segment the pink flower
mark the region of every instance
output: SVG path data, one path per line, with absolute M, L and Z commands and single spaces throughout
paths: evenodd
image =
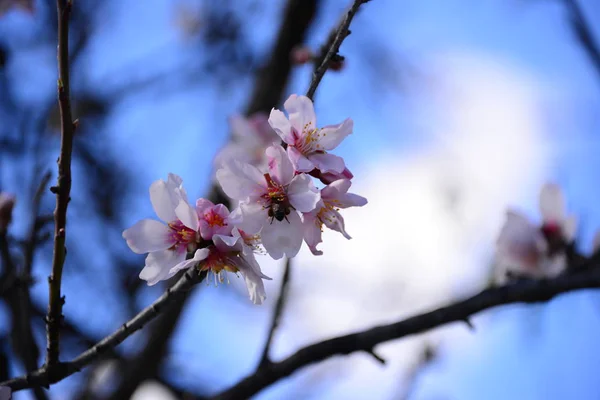
M 301 172 L 309 172 L 316 168 L 324 173 L 330 172 L 342 173 L 346 167 L 343 159 L 327 152 L 337 147 L 345 137 L 352 133 L 353 123 L 352 119 L 347 119 L 340 124 L 316 129 L 316 118 L 312 101 L 306 96 L 291 95 L 284 104 L 284 109 L 288 112 L 289 120 L 280 110 L 272 109 L 268 122 L 281 138 L 288 145 L 287 150 L 290 159 L 295 169 Z
M 217 155 L 214 162 L 215 167 L 219 168 L 225 163 L 231 160 L 235 160 L 253 165 L 259 167 L 266 167 L 266 161 L 265 149 L 272 144 L 280 141 L 279 137 L 271 127 L 268 122 L 267 116 L 262 113 L 257 113 L 248 118 L 238 115 L 234 115 L 229 118 L 229 123 L 232 134 L 232 139 Z
M 144 268 L 140 274 L 140 278 L 147 281 L 149 285 L 153 285 L 160 281 L 171 277 L 169 270 L 174 266 L 184 261 L 188 250 L 194 250 L 198 239 L 199 220 L 195 209 L 189 204 L 186 193 L 182 186 L 182 179 L 174 174 L 169 174 L 168 181 L 159 180 L 154 182 L 150 187 L 150 198 L 154 209 L 158 217 L 165 223 L 149 219 L 141 220 L 122 233 L 132 251 L 139 254 L 149 253 L 146 259 Z
M 262 304 L 266 297 L 263 279 L 272 279 L 262 273 L 260 267 L 255 258 L 252 248 L 246 245 L 243 238 L 240 234 L 237 229 L 233 229 L 233 236 L 215 234 L 212 239 L 214 244 L 206 248 L 196 250 L 193 258 L 185 261 L 172 268 L 169 273 L 173 275 L 179 271 L 197 265 L 199 270 L 213 273 L 215 284 L 222 283 L 227 272 L 236 274 L 241 273 L 244 277 L 251 301 L 255 304 Z
M 340 179 L 344 179 L 351 180 L 354 176 L 348 168 L 345 168 L 341 173 L 333 172 L 323 173 L 317 169 L 314 169 L 308 174 L 320 180 L 323 184 L 327 185 L 335 181 Z
M 201 198 L 196 201 L 196 209 L 199 219 L 199 230 L 201 237 L 205 240 L 211 240 L 214 234 L 225 235 L 230 235 L 235 221 L 230 221 L 230 213 L 227 207 L 222 204 L 215 205 L 209 200 Z
M 270 256 L 277 260 L 284 256 L 293 257 L 298 253 L 303 240 L 302 223 L 298 212 L 309 212 L 315 208 L 320 198 L 319 193 L 309 176 L 305 174 L 296 175 L 292 164 L 281 146 L 276 145 L 267 148 L 266 153 L 268 157 L 268 173 L 263 173 L 253 166 L 232 160 L 217 171 L 217 179 L 225 193 L 230 197 L 241 202 L 239 206 L 242 218 L 239 228 L 250 234 L 260 233 L 263 246 Z
M 533 278 L 555 277 L 566 269 L 567 263 L 564 251 L 565 245 L 573 241 L 576 228 L 576 221 L 574 217 L 566 215 L 564 197 L 559 187 L 553 184 L 545 184 L 542 189 L 540 195 L 540 209 L 542 216 L 542 222 L 541 226 L 532 223 L 527 217 L 516 211 L 508 210 L 507 217 L 496 242 L 496 263 L 499 273 L 498 280 L 503 282 L 506 278 L 506 272 Z
M 321 199 L 314 210 L 304 214 L 303 228 L 304 234 L 304 239 L 311 251 L 315 255 L 322 255 L 322 251 L 317 250 L 316 246 L 322 242 L 322 230 L 324 225 L 331 229 L 339 232 L 348 239 L 352 239 L 345 230 L 344 220 L 338 210 L 355 206 L 364 206 L 368 200 L 361 196 L 347 192 L 351 185 L 351 180 L 341 179 L 332 183 L 321 190 Z

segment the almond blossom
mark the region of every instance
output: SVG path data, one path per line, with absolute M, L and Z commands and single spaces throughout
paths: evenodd
M 279 110 L 273 109 L 270 114 L 269 122 L 272 127 L 286 144 L 289 157 L 295 169 L 301 172 L 309 172 L 316 168 L 322 172 L 342 173 L 345 168 L 344 160 L 340 157 L 327 152 L 337 147 L 345 137 L 352 133 L 353 127 L 353 121 L 349 118 L 337 125 L 332 125 L 317 129 L 316 118 L 312 101 L 307 97 L 293 94 L 284 102 L 284 107 L 288 114 L 288 118 Z
M 554 277 L 565 271 L 567 264 L 565 246 L 573 241 L 576 228 L 576 221 L 574 217 L 566 215 L 566 211 L 564 195 L 558 186 L 554 184 L 545 184 L 541 191 L 539 204 L 542 217 L 542 222 L 541 226 L 534 223 L 521 213 L 513 210 L 508 210 L 505 222 L 500 232 L 496 245 L 496 262 L 498 274 L 497 279 L 502 282 L 506 280 L 506 273 L 533 278 L 541 278 Z
M 272 279 L 262 273 L 259 265 L 255 259 L 253 249 L 245 244 L 244 239 L 238 230 L 234 228 L 232 236 L 216 234 L 212 237 L 213 244 L 206 248 L 198 249 L 192 258 L 171 268 L 169 272 L 172 276 L 179 271 L 196 265 L 200 271 L 206 271 L 213 274 L 215 284 L 222 283 L 225 279 L 226 272 L 237 274 L 238 272 L 244 276 L 250 299 L 255 304 L 262 304 L 266 297 L 263 279 Z
M 309 248 L 314 255 L 323 255 L 322 251 L 317 250 L 316 246 L 322 242 L 322 235 L 323 225 L 342 234 L 346 239 L 352 239 L 345 229 L 344 219 L 339 212 L 340 209 L 356 206 L 364 206 L 368 200 L 361 196 L 347 192 L 351 185 L 351 181 L 346 179 L 339 179 L 321 190 L 321 199 L 314 210 L 303 214 L 304 218 L 303 224 L 304 238 Z
M 278 136 L 269 124 L 267 117 L 264 113 L 257 113 L 248 118 L 238 115 L 234 115 L 229 118 L 229 123 L 232 134 L 232 140 L 222 148 L 215 158 L 214 165 L 218 168 L 229 160 L 236 160 L 260 167 L 266 167 L 266 161 L 265 149 L 272 144 L 280 141 Z
M 145 261 L 145 266 L 139 275 L 141 279 L 146 280 L 149 285 L 153 285 L 160 281 L 171 277 L 170 269 L 180 263 L 185 261 L 187 251 L 195 250 L 198 239 L 199 219 L 195 208 L 190 205 L 180 177 L 174 174 L 169 174 L 167 182 L 160 180 L 153 182 L 150 188 L 150 197 L 153 208 L 157 215 L 163 222 L 145 218 L 123 232 L 123 237 L 132 251 L 138 254 L 149 253 Z
M 210 200 L 201 198 L 196 201 L 196 209 L 199 219 L 199 230 L 201 237 L 205 240 L 211 240 L 214 234 L 227 235 L 231 234 L 235 221 L 231 221 L 229 209 L 223 204 L 214 205 Z
M 291 162 L 281 146 L 276 145 L 267 148 L 266 153 L 268 160 L 268 173 L 263 173 L 252 165 L 231 160 L 217 171 L 217 179 L 225 193 L 230 197 L 240 202 L 239 209 L 243 219 L 238 227 L 249 234 L 260 234 L 263 247 L 272 258 L 293 257 L 297 254 L 302 244 L 303 237 L 302 222 L 298 212 L 309 212 L 314 210 L 321 196 L 309 176 L 305 174 L 296 175 Z

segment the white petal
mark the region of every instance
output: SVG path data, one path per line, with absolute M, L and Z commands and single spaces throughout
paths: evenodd
M 244 139 L 250 136 L 255 136 L 255 131 L 247 119 L 240 115 L 236 114 L 230 116 L 228 120 L 232 135 L 234 137 L 237 139 Z M 254 140 L 257 138 L 253 138 Z
M 223 166 L 223 168 L 218 170 L 216 174 L 217 180 L 225 193 L 230 197 L 237 200 L 245 200 L 249 197 L 253 197 L 260 196 L 266 189 L 266 182 L 262 173 L 255 167 L 251 165 L 235 161 L 231 161 Z
M 131 227 L 125 230 L 122 235 L 125 240 L 132 251 L 138 254 L 142 254 L 157 251 L 164 250 L 172 246 L 173 242 L 169 238 L 170 228 L 164 224 L 155 220 L 145 219 L 140 221 L 139 221 Z
M 329 153 L 313 153 L 308 156 L 308 158 L 315 166 L 318 169 L 324 173 L 341 173 L 345 168 L 345 163 L 342 157 L 337 156 Z
M 343 140 L 347 136 L 352 133 L 353 129 L 353 120 L 349 118 L 337 125 L 332 125 L 321 128 L 319 132 L 319 144 L 323 150 L 332 150 L 338 146 Z
M 145 266 L 139 274 L 140 279 L 145 280 L 149 286 L 154 285 L 160 281 L 168 279 L 174 275 L 174 273 L 170 273 L 170 269 L 185 259 L 186 253 L 182 252 L 167 250 L 151 253 L 146 257 Z
M 175 210 L 175 213 L 178 219 L 187 227 L 195 231 L 197 231 L 199 227 L 199 223 L 198 216 L 196 209 L 191 206 L 188 202 L 182 199 L 179 203 Z
M 324 253 L 316 248 L 317 245 L 322 242 L 322 233 L 320 225 L 315 217 L 312 213 L 304 214 L 303 229 L 304 239 L 312 253 L 315 255 L 321 255 Z
M 337 198 L 339 195 L 339 193 L 347 193 L 347 192 L 351 186 L 351 181 L 348 179 L 338 179 L 327 186 L 321 190 L 321 194 L 323 199 L 333 198 Z
M 178 193 L 176 193 L 173 185 L 161 180 L 153 182 L 149 189 L 151 202 L 156 215 L 162 220 L 168 223 L 176 220 L 175 209 L 179 202 L 180 197 Z
M 307 96 L 299 96 L 292 94 L 286 101 L 284 104 L 284 108 L 288 113 L 291 124 L 297 131 L 299 133 L 316 129 L 316 118 L 312 101 Z
M 247 234 L 254 234 L 259 232 L 263 226 L 267 221 L 268 215 L 268 211 L 261 204 L 257 203 L 251 203 L 249 204 L 243 203 L 238 207 L 241 209 L 242 217 L 242 222 L 238 224 L 238 227 Z
M 288 156 L 282 146 L 278 145 L 267 147 L 266 154 L 268 158 L 268 165 L 269 173 L 275 182 L 282 186 L 289 184 L 294 176 L 294 168 Z
M 293 165 L 297 171 L 302 172 L 309 172 L 316 168 L 314 164 L 294 147 L 289 145 L 287 149 L 288 156 Z
M 215 246 L 218 250 L 222 252 L 235 251 L 242 251 L 242 239 L 240 235 L 234 236 L 217 235 L 219 234 L 213 236 L 212 240 Z
M 564 196 L 560 187 L 555 184 L 547 184 L 542 187 L 540 195 L 540 209 L 543 221 L 548 222 L 555 222 L 560 223 L 565 217 L 566 209 Z
M 287 216 L 287 220 L 279 221 L 275 219 L 270 223 L 265 224 L 261 232 L 262 243 L 265 249 L 272 258 L 276 260 L 281 259 L 284 255 L 289 258 L 296 256 L 302 244 L 303 236 L 302 222 L 299 215 L 293 211 Z
M 338 211 L 333 210 L 328 213 L 328 218 L 324 219 L 324 224 L 329 228 L 336 231 L 341 233 L 347 239 L 351 239 L 351 237 L 345 230 L 345 226 L 344 219 Z
M 172 276 L 181 270 L 187 269 L 207 258 L 210 252 L 210 250 L 206 248 L 196 250 L 195 254 L 194 254 L 193 258 L 186 260 L 182 260 L 171 268 L 169 272 Z
M 308 212 L 314 210 L 321 197 L 319 192 L 309 176 L 305 174 L 296 175 L 288 187 L 288 197 L 292 206 L 297 210 L 303 212 Z
M 266 292 L 264 286 L 263 280 L 263 276 L 262 272 L 258 273 L 254 269 L 249 263 L 250 261 L 248 258 L 244 257 L 243 262 L 237 264 L 240 272 L 244 277 L 250 299 L 253 303 L 259 305 L 263 303 L 266 298 Z M 253 257 L 253 255 L 249 257 Z
M 575 238 L 578 222 L 576 216 L 569 216 L 564 219 L 561 227 L 564 238 L 568 243 L 572 242 Z
M 294 144 L 294 138 L 292 134 L 292 126 L 290 122 L 281 111 L 273 108 L 270 114 L 268 121 L 270 125 L 280 138 L 285 142 L 289 144 Z

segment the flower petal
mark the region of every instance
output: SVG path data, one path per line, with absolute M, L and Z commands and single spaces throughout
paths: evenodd
M 264 286 L 262 274 L 257 273 L 254 269 L 249 263 L 246 257 L 250 257 L 255 258 L 252 254 L 251 256 L 245 256 L 242 258 L 243 262 L 239 262 L 237 265 L 240 272 L 244 277 L 246 285 L 249 295 L 250 299 L 254 304 L 259 305 L 263 303 L 266 298 L 266 292 Z
M 307 156 L 312 163 L 318 169 L 324 173 L 330 172 L 337 173 L 342 173 L 345 168 L 345 163 L 342 157 L 337 156 L 329 153 L 313 153 Z
M 304 239 L 312 253 L 315 255 L 321 255 L 324 253 L 316 248 L 317 245 L 322 242 L 322 233 L 321 226 L 320 222 L 316 219 L 315 215 L 311 213 L 306 213 L 308 214 L 304 214 L 303 229 Z
M 278 145 L 274 145 L 266 148 L 266 154 L 268 158 L 268 165 L 269 173 L 273 180 L 280 185 L 284 186 L 290 183 L 290 182 L 294 176 L 294 168 L 288 156 L 282 146 Z
M 221 186 L 226 195 L 237 200 L 245 200 L 251 197 L 256 197 L 261 195 L 266 189 L 266 182 L 262 173 L 255 167 L 249 164 L 232 161 L 222 166 L 224 167 L 216 172 L 217 180 Z
M 180 198 L 173 185 L 161 180 L 157 180 L 151 184 L 149 191 L 152 205 L 157 216 L 162 220 L 168 223 L 176 220 L 175 209 L 179 202 Z
M 295 176 L 289 186 L 287 192 L 290 203 L 297 210 L 303 212 L 308 212 L 314 210 L 321 197 L 319 192 L 309 176 L 305 174 L 300 174 Z
M 279 110 L 273 108 L 270 114 L 268 121 L 270 125 L 277 134 L 282 140 L 288 144 L 294 144 L 294 137 L 292 133 L 292 126 L 289 120 L 285 117 L 284 113 Z
M 566 209 L 564 196 L 560 187 L 555 184 L 546 184 L 541 188 L 540 198 L 540 202 L 539 204 L 542 217 L 544 222 L 552 222 L 561 223 L 565 217 Z
M 259 203 L 242 203 L 239 207 L 241 211 L 242 215 L 242 221 L 236 225 L 247 234 L 254 234 L 259 232 L 265 223 L 267 223 L 268 213 L 267 209 Z
M 287 151 L 288 156 L 293 165 L 296 170 L 300 172 L 309 172 L 316 168 L 314 164 L 294 147 L 292 146 L 288 146 Z
M 214 205 L 211 201 L 203 198 L 199 198 L 196 202 L 196 210 L 199 215 L 205 214 L 203 213 L 214 206 Z
M 284 107 L 289 116 L 289 121 L 294 129 L 303 136 L 304 132 L 311 131 L 316 129 L 316 118 L 312 101 L 307 97 L 302 95 L 300 96 L 293 94 L 284 102 Z
M 242 240 L 241 236 L 231 236 L 221 235 L 215 234 L 212 239 L 215 246 L 219 251 L 225 253 L 231 251 L 242 251 Z
M 210 252 L 210 250 L 206 248 L 198 249 L 194 254 L 193 258 L 186 260 L 185 259 L 175 265 L 169 270 L 169 274 L 174 275 L 181 270 L 187 269 L 207 258 Z
M 302 222 L 297 212 L 293 211 L 287 216 L 287 220 L 279 221 L 275 219 L 270 223 L 265 224 L 261 232 L 262 244 L 269 255 L 276 260 L 280 259 L 284 256 L 290 258 L 296 256 L 302 244 L 303 238 Z
M 145 280 L 149 286 L 154 285 L 160 281 L 168 279 L 175 274 L 170 272 L 171 268 L 184 260 L 186 255 L 185 252 L 181 252 L 169 250 L 163 250 L 165 251 L 152 252 L 146 257 L 145 266 L 139 274 L 140 279 Z
M 187 227 L 195 231 L 197 231 L 199 227 L 198 215 L 195 208 L 191 206 L 188 202 L 182 199 L 179 204 L 175 209 L 175 213 L 178 219 Z
M 324 218 L 323 222 L 328 228 L 336 231 L 341 233 L 347 239 L 351 239 L 351 237 L 345 230 L 345 226 L 344 219 L 338 211 L 332 210 L 328 213 L 327 218 Z
M 326 126 L 320 129 L 319 134 L 319 139 L 318 143 L 321 147 L 320 148 L 324 150 L 332 150 L 338 146 L 342 142 L 344 138 L 351 134 L 353 130 L 353 123 L 352 119 L 348 118 L 341 123 L 337 125 L 332 125 Z
M 125 240 L 132 251 L 138 254 L 142 254 L 156 251 L 165 250 L 173 245 L 173 241 L 169 237 L 170 229 L 167 225 L 155 220 L 145 219 L 140 221 L 139 221 L 131 227 L 125 230 L 122 235 Z

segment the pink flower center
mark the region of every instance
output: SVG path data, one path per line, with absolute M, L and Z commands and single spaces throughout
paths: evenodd
M 211 271 L 216 274 L 218 274 L 224 270 L 228 272 L 236 273 L 240 271 L 239 270 L 236 265 L 234 258 L 229 254 L 220 252 L 216 247 L 211 247 L 210 252 L 207 258 L 201 263 L 199 267 L 201 271 Z
M 326 134 L 321 134 L 321 129 L 312 128 L 312 123 L 308 123 L 304 125 L 303 130 L 301 135 L 297 135 L 297 131 L 293 130 L 294 139 L 294 143 L 292 146 L 296 148 L 301 154 L 306 155 L 318 151 L 323 152 L 322 146 L 319 144 L 320 138 L 326 136 Z
M 339 201 L 336 199 L 323 199 L 323 206 L 318 210 L 317 214 L 317 218 L 315 219 L 315 223 L 319 226 L 322 232 L 322 226 L 324 222 L 333 223 L 337 218 L 334 211 L 339 211 L 339 205 L 338 207 Z
M 284 187 L 276 183 L 267 172 L 264 176 L 267 183 L 267 192 L 262 195 L 262 198 L 266 200 L 270 203 L 276 202 L 277 203 L 282 203 L 287 201 L 287 195 Z
M 186 251 L 188 244 L 192 243 L 196 241 L 196 232 L 193 230 L 185 226 L 181 221 L 177 220 L 170 223 L 168 225 L 171 230 L 169 236 L 169 240 L 174 243 L 171 249 L 181 251 Z
M 227 225 L 224 220 L 224 218 L 213 210 L 212 209 L 210 210 L 204 214 L 204 218 L 210 227 L 222 227 Z

